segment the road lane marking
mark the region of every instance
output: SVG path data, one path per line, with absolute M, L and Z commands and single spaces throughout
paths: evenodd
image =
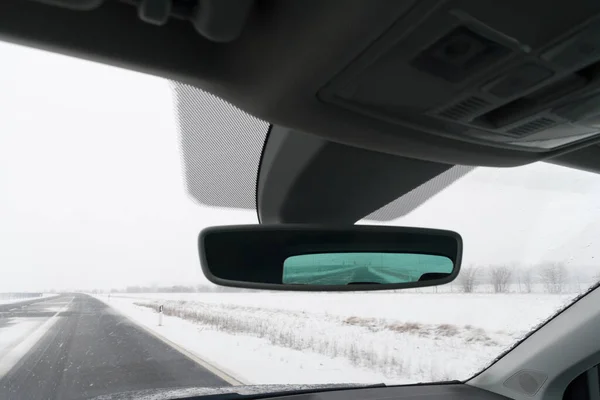
M 213 374 L 234 386 L 246 385 L 248 384 L 234 377 L 230 374 L 204 360 L 199 356 L 156 332 L 145 326 L 141 323 L 136 322 L 133 318 L 129 318 L 127 315 L 116 308 L 111 306 L 111 304 L 100 297 L 92 296 L 92 297 L 105 304 L 116 313 L 132 323 L 150 335 L 166 344 L 181 353 L 188 358 L 206 369 Z
M 70 301 L 62 308 L 25 338 L 8 352 L 5 356 L 0 359 L 0 379 L 13 368 L 35 345 L 43 336 L 47 332 L 51 329 L 53 325 L 57 322 L 59 314 L 66 310 L 74 300 L 73 296 Z
M 242 382 L 226 372 L 212 365 L 195 354 L 174 342 L 142 325 L 134 322 L 137 325 L 154 337 L 160 340 L 181 353 L 185 356 L 203 367 L 213 374 L 219 377 L 234 386 L 246 385 L 246 383 Z M 127 318 L 132 322 L 134 320 Z

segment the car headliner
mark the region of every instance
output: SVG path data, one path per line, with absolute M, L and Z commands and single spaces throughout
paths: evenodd
M 78 12 L 33 1 L 7 0 L 0 2 L 0 39 L 132 69 L 191 84 L 221 97 L 260 119 L 273 123 L 275 128 L 286 125 L 285 140 L 270 149 L 276 155 L 264 157 L 274 163 L 263 163 L 258 179 L 257 208 L 261 222 L 296 222 L 351 223 L 375 211 L 457 165 L 513 166 L 543 160 L 596 172 L 600 170 L 600 150 L 596 137 L 548 151 L 528 151 L 437 134 L 392 125 L 324 103 L 314 95 L 333 76 L 391 27 L 414 24 L 401 18 L 407 14 L 424 15 L 442 2 L 346 1 L 343 8 L 335 1 L 259 2 L 252 10 L 238 39 L 228 43 L 216 43 L 197 33 L 186 20 L 173 19 L 163 26 L 154 26 L 140 20 L 129 2 L 82 1 L 94 11 Z M 521 36 L 530 38 L 532 44 L 539 45 L 600 13 L 600 3 L 586 1 L 566 2 L 545 8 L 543 2 L 511 2 L 512 7 L 495 8 L 493 0 L 467 2 L 461 6 L 493 19 L 495 24 L 518 29 Z M 358 194 L 361 184 L 371 192 L 369 197 L 356 196 L 346 201 L 339 195 L 353 187 Z M 406 211 L 404 206 L 391 213 L 378 213 L 376 218 L 392 218 Z M 289 158 L 290 148 L 304 147 L 304 153 Z M 314 187 L 325 190 L 315 202 Z M 69 1 L 44 1 L 68 6 Z

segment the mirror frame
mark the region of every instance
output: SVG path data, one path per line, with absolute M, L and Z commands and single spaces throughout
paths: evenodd
M 341 292 L 354 291 L 393 290 L 443 285 L 453 281 L 459 275 L 462 258 L 463 246 L 461 235 L 453 231 L 422 228 L 360 225 L 338 226 L 333 227 L 313 225 L 282 224 L 262 225 L 215 226 L 203 229 L 199 234 L 198 245 L 201 265 L 204 275 L 210 282 L 222 286 L 250 289 L 289 291 L 337 291 Z M 331 285 L 315 285 L 251 282 L 226 279 L 214 275 L 208 262 L 206 241 L 213 235 L 223 233 L 246 235 L 274 234 L 285 235 L 329 235 L 333 238 L 353 236 L 368 238 L 385 237 L 385 243 L 379 244 L 376 240 L 369 244 L 371 248 L 363 247 L 359 250 L 352 243 L 336 240 L 303 245 L 293 244 L 288 246 L 289 249 L 304 248 L 299 252 L 288 255 L 309 254 L 315 252 L 372 252 L 419 253 L 449 257 L 454 266 L 452 273 L 441 279 L 391 284 Z M 241 240 L 231 241 L 233 252 L 237 243 L 244 245 Z

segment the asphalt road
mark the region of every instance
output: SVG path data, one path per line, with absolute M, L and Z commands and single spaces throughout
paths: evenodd
M 77 294 L 0 308 L 0 324 L 15 323 L 32 318 L 54 319 L 50 327 L 29 351 L 0 380 L 0 399 L 83 399 L 101 395 L 133 390 L 194 386 L 215 387 L 230 385 L 170 346 L 152 336 L 102 302 L 89 296 Z
M 411 282 L 417 280 L 408 274 L 393 268 L 365 266 L 343 266 L 339 268 L 333 268 L 327 272 L 327 270 L 312 274 L 309 272 L 304 275 L 298 274 L 286 283 L 295 283 L 321 285 L 333 285 L 346 284 L 356 282 L 381 283 L 392 283 Z

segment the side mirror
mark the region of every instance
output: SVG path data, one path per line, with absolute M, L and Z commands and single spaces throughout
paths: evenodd
M 199 247 L 202 270 L 209 281 L 219 285 L 244 288 L 305 291 L 349 291 L 398 289 L 434 286 L 451 282 L 459 273 L 462 254 L 462 238 L 456 233 L 451 231 L 415 228 L 376 226 L 325 227 L 298 225 L 247 225 L 204 228 L 199 237 Z

